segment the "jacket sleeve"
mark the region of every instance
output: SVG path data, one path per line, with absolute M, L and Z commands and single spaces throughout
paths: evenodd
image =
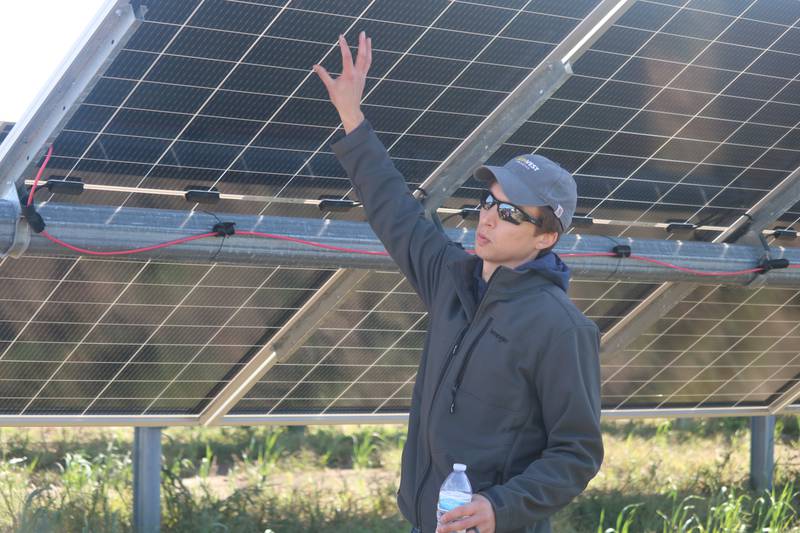
M 445 262 L 452 255 L 466 253 L 425 218 L 422 206 L 411 194 L 403 177 L 390 160 L 387 150 L 375 134 L 367 120 L 331 147 L 334 151 L 349 177 L 365 209 L 367 218 L 372 228 L 392 258 L 420 296 L 429 309 Z
M 504 483 L 490 488 L 481 493 L 491 501 L 495 513 L 497 533 L 525 527 L 546 518 L 565 506 L 585 489 L 588 483 L 600 469 L 604 453 L 600 425 L 600 391 L 599 332 L 594 324 L 572 328 L 553 337 L 547 345 L 537 368 L 534 380 L 542 409 L 543 421 L 547 435 L 547 444 L 540 457 L 531 463 L 523 472 Z

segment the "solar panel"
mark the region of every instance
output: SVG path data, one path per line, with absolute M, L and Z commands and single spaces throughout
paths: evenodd
M 0 308 L 0 389 L 1 414 L 71 414 L 88 415 L 105 413 L 148 414 L 197 414 L 216 393 L 292 315 L 331 273 L 323 270 L 175 264 L 140 261 L 115 261 L 28 256 L 0 263 L 0 277 L 5 287 Z
M 363 109 L 411 186 L 420 185 L 599 2 L 595 1 L 516 0 L 454 1 L 371 0 L 323 1 L 151 0 L 141 25 L 102 73 L 57 137 L 46 176 L 72 176 L 99 187 L 76 197 L 50 197 L 51 201 L 191 211 L 210 208 L 153 190 L 182 191 L 188 186 L 212 186 L 243 198 L 222 200 L 210 209 L 219 213 L 362 219 L 361 210 L 333 214 L 296 200 L 352 196 L 350 184 L 328 146 L 341 136 L 337 117 L 311 67 L 318 62 L 334 73 L 339 65 L 336 36 L 366 30 L 376 41 Z M 796 2 L 758 0 L 745 2 L 638 0 L 572 67 L 575 73 L 488 161 L 499 164 L 520 153 L 534 151 L 555 159 L 576 175 L 580 214 L 604 221 L 576 232 L 668 239 L 663 223 L 676 219 L 718 229 L 695 232 L 690 238 L 712 240 L 800 164 L 797 127 L 800 122 L 799 6 Z M 28 256 L 0 263 L 0 277 L 11 287 L 0 303 L 0 393 L 6 414 L 198 414 L 330 276 L 330 270 Z M 798 380 L 790 346 L 795 295 L 782 290 L 702 287 L 626 350 L 603 359 L 604 409 L 766 405 Z M 330 312 L 298 351 L 274 364 L 230 411 L 238 415 L 395 413 L 407 411 L 428 318 L 421 303 L 397 272 L 373 272 Z M 577 279 L 572 282 L 570 298 L 606 332 L 647 297 L 657 284 Z M 476 203 L 479 185 L 470 179 L 444 205 L 453 207 Z M 776 224 L 797 224 L 800 207 L 794 206 Z M 454 218 L 447 225 L 471 225 Z
M 596 4 L 592 1 L 570 2 L 427 2 L 423 9 L 419 2 L 275 2 L 259 3 L 207 0 L 190 2 L 151 2 L 144 22 L 103 75 L 57 139 L 50 167 L 52 174 L 78 175 L 91 183 L 178 190 L 188 185 L 217 186 L 223 193 L 317 199 L 323 195 L 345 196 L 351 188 L 328 146 L 337 136 L 338 119 L 310 65 L 320 62 L 334 72 L 339 62 L 335 41 L 340 32 L 352 37 L 362 29 L 378 37 L 364 105 L 369 117 L 399 167 L 413 184 L 421 182 Z M 83 202 L 180 209 L 188 206 L 175 198 L 90 191 L 79 199 Z M 269 203 L 228 201 L 215 207 L 219 211 L 320 217 L 315 207 Z
M 694 408 L 724 406 L 728 407 L 769 405 L 800 379 L 800 360 L 798 319 L 800 315 L 800 291 L 792 289 L 762 288 L 753 290 L 731 287 L 701 286 L 625 350 L 603 360 L 603 405 L 605 409 L 687 407 Z
M 580 231 L 651 238 L 665 238 L 664 229 L 632 225 L 643 222 L 687 221 L 700 225 L 728 226 L 800 164 L 797 127 L 800 122 L 800 69 L 797 21 L 800 9 L 796 2 L 672 2 L 638 1 L 574 64 L 574 74 L 489 161 L 499 163 L 520 152 L 536 152 L 560 162 L 575 175 L 579 193 L 578 214 L 617 221 L 621 224 Z M 475 196 L 476 182 L 469 182 L 450 205 Z M 697 236 L 708 240 L 719 233 L 709 232 Z M 786 217 L 796 220 L 797 209 Z

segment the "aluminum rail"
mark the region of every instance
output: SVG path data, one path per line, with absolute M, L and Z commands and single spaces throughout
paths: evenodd
M 131 415 L 117 414 L 113 415 L 0 415 L 0 427 L 100 427 L 107 426 L 148 427 L 193 426 L 201 425 L 199 415 Z M 223 426 L 344 424 L 405 424 L 408 420 L 408 413 L 341 413 L 321 415 L 317 414 L 227 414 L 216 424 Z M 748 407 L 672 408 L 602 409 L 602 419 L 663 418 L 750 416 L 765 416 L 770 414 L 768 407 L 753 406 Z M 792 406 L 786 408 L 781 414 L 795 413 L 800 412 L 800 406 Z
M 79 415 L 0 415 L 0 427 L 98 427 L 121 426 L 152 427 L 183 426 L 198 425 L 198 417 L 194 415 L 127 415 L 123 414 L 105 415 Z
M 138 248 L 209 232 L 217 220 L 206 213 L 130 208 L 122 209 L 92 206 L 47 204 L 40 209 L 52 235 L 78 247 L 98 251 Z M 213 237 L 139 254 L 132 257 L 174 262 L 251 264 L 334 268 L 395 269 L 394 263 L 386 255 L 366 255 L 325 249 L 281 240 L 234 235 L 220 242 L 221 237 Z M 609 253 L 615 244 L 631 246 L 633 254 L 706 272 L 721 270 L 727 272 L 755 268 L 763 257 L 764 248 L 743 245 L 659 240 L 640 240 L 589 235 L 563 235 L 555 250 L 561 254 L 584 254 Z M 383 246 L 366 223 L 289 217 L 267 217 L 217 214 L 221 220 L 235 222 L 237 231 L 255 231 L 312 241 L 326 245 L 382 253 Z M 746 286 L 752 281 L 754 274 L 698 277 L 689 273 L 637 260 L 612 257 L 567 257 L 575 279 L 618 280 L 657 283 L 668 281 L 696 282 Z M 762 276 L 765 284 L 777 287 L 800 287 L 800 268 L 774 270 Z M 78 255 L 33 233 L 27 253 L 39 255 Z M 0 235 L 7 234 L 17 221 L 13 217 L 13 205 L 0 201 Z M 474 232 L 466 229 L 448 230 L 448 236 L 469 250 L 474 244 Z M 769 249 L 772 258 L 786 258 L 792 264 L 800 264 L 800 249 L 773 247 Z M 113 222 L 107 223 L 113 213 Z

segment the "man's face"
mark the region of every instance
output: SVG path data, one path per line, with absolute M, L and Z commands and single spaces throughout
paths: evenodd
M 475 250 L 477 255 L 487 263 L 514 268 L 536 257 L 539 251 L 549 247 L 554 241 L 553 234 L 543 234 L 537 235 L 537 227 L 530 223 L 524 222 L 517 225 L 500 219 L 497 207 L 493 207 L 489 210 L 481 209 L 479 222 L 476 232 Z M 510 201 L 496 180 L 489 188 L 493 196 L 499 201 Z M 536 217 L 540 215 L 538 208 L 525 206 L 523 210 L 530 215 Z

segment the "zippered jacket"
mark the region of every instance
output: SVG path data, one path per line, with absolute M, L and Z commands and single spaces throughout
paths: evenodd
M 425 533 L 435 532 L 438 490 L 455 463 L 464 463 L 474 492 L 484 495 L 494 507 L 497 533 L 550 532 L 549 517 L 581 493 L 599 469 L 604 455 L 600 429 L 599 329 L 578 310 L 555 282 L 536 270 L 517 271 L 501 266 L 495 271 L 479 303 L 474 290 L 474 271 L 479 260 L 451 241 L 424 217 L 422 205 L 416 200 L 367 121 L 332 146 L 364 206 L 369 223 L 429 311 L 429 327 L 412 396 L 407 440 L 403 449 L 398 506 L 407 520 Z

